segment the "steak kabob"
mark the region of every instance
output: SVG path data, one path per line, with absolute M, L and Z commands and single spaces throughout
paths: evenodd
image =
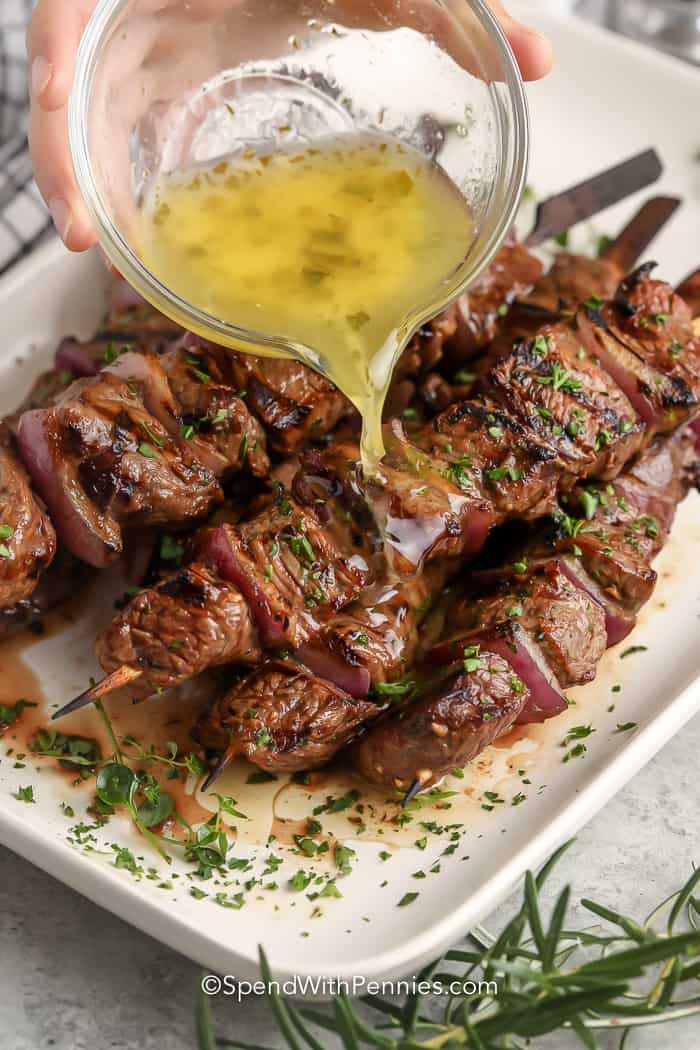
M 439 564 L 477 554 L 491 529 L 509 518 L 536 518 L 556 507 L 556 493 L 566 493 L 580 477 L 613 478 L 656 434 L 675 431 L 698 405 L 698 346 L 692 342 L 688 310 L 669 288 L 640 271 L 599 314 L 582 308 L 575 317 L 547 327 L 491 370 L 481 394 L 440 416 L 409 442 L 396 423 L 381 483 L 371 495 L 387 509 L 384 537 L 377 533 L 357 482 L 355 446 L 310 453 L 289 494 L 281 490 L 275 504 L 251 522 L 205 530 L 196 537 L 193 561 L 172 579 L 139 594 L 98 642 L 98 656 L 110 677 L 59 712 L 72 711 L 131 678 L 137 695 L 148 696 L 216 663 L 259 662 L 261 650 L 297 652 L 313 643 L 340 608 L 358 598 L 360 590 L 388 578 L 383 537 L 399 574 L 424 566 L 437 574 Z M 323 716 L 315 726 L 318 757 L 329 758 L 379 707 L 365 701 L 371 678 L 367 673 L 352 694 L 326 681 Z M 276 743 L 277 760 L 302 769 L 310 764 L 302 743 L 310 734 L 299 733 L 295 745 Z M 261 754 L 236 736 L 218 769 L 236 752 L 247 751 L 254 762 L 268 761 L 271 749 Z M 628 398 L 599 362 L 617 373 L 632 395 Z M 253 723 L 248 728 L 261 739 L 268 730 Z M 665 324 L 649 321 L 663 311 Z M 297 665 L 289 664 L 283 674 L 297 673 Z
M 677 505 L 691 481 L 690 461 L 696 458 L 686 435 L 677 431 L 677 436 L 656 438 L 616 482 L 576 487 L 553 512 L 557 532 L 536 538 L 502 570 L 475 577 L 467 594 L 447 609 L 445 620 L 450 626 L 450 642 L 435 649 L 431 661 L 446 668 L 436 675 L 429 663 L 422 676 L 438 683 L 366 732 L 352 751 L 358 770 L 371 781 L 414 793 L 465 762 L 517 721 L 539 721 L 559 713 L 566 705 L 560 689 L 591 680 L 604 647 L 618 643 L 632 629 L 638 609 L 648 599 L 656 579 L 650 563 L 666 538 Z M 215 703 L 196 728 L 195 737 L 208 748 L 224 752 L 213 778 L 239 753 L 268 771 L 290 771 L 320 766 L 357 732 L 357 725 L 379 715 L 387 698 L 418 691 L 401 677 L 416 653 L 422 602 L 436 581 L 434 573 L 401 588 L 403 600 L 372 607 L 360 602 L 335 618 L 323 637 L 325 656 L 313 659 L 305 649 L 298 654 L 303 665 L 269 661 Z M 678 304 L 677 328 L 668 345 L 675 348 L 682 327 L 688 337 L 689 313 Z M 695 359 L 690 371 L 697 400 L 699 345 L 685 345 Z M 367 710 L 368 685 L 377 702 Z M 640 298 L 631 294 L 627 302 L 641 308 Z M 643 330 L 647 314 L 636 317 Z M 614 340 L 602 338 L 610 350 Z
M 553 527 L 518 551 L 502 569 L 474 574 L 445 610 L 446 635 L 415 671 L 410 697 L 391 710 L 352 746 L 354 768 L 369 782 L 407 792 L 404 803 L 454 769 L 463 767 L 514 725 L 545 721 L 568 708 L 563 690 L 592 681 L 605 648 L 618 643 L 633 628 L 638 611 L 650 597 L 657 577 L 651 563 L 666 541 L 676 509 L 698 476 L 697 456 L 687 430 L 666 440 L 658 439 L 612 484 L 577 487 L 553 518 Z M 206 738 L 208 726 L 199 731 Z
M 623 232 L 596 257 L 562 251 L 557 253 L 547 273 L 531 251 L 548 241 L 566 234 L 578 224 L 659 178 L 662 172 L 660 159 L 654 150 L 648 150 L 566 191 L 539 203 L 533 228 L 523 241 L 510 237 L 499 251 L 493 263 L 471 289 L 456 301 L 458 329 L 448 347 L 448 361 L 455 369 L 484 353 L 505 330 L 515 335 L 515 323 L 527 335 L 566 306 L 579 304 L 595 290 L 602 300 L 611 298 L 622 277 L 630 270 L 680 203 L 676 198 L 654 198 L 643 207 Z

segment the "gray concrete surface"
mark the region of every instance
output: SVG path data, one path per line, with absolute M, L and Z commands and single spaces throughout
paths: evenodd
M 8 851 L 0 847 L 0 1050 L 194 1050 L 193 1002 L 198 970 L 193 964 L 85 900 Z M 700 720 L 699 716 L 586 827 L 552 883 L 551 893 L 572 881 L 575 899 L 588 896 L 641 917 L 683 882 L 700 858 L 698 843 L 698 755 L 700 751 Z M 264 1001 L 249 1000 L 240 1008 L 225 1000 L 215 1004 L 216 1033 L 233 1041 L 245 1040 L 272 1047 L 282 1046 Z M 636 1033 L 625 1050 L 695 1050 L 700 1044 L 700 1018 L 664 1030 L 652 1029 Z M 568 1050 L 581 1044 L 561 1034 L 537 1045 L 536 1050 Z M 486 924 L 496 928 L 514 907 L 510 900 Z M 604 1050 L 612 1050 L 617 1042 L 602 1040 Z

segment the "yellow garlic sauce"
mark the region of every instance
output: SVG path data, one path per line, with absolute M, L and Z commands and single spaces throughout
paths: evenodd
M 147 211 L 142 249 L 143 260 L 165 285 L 191 304 L 221 320 L 267 335 L 279 336 L 312 349 L 298 355 L 321 370 L 355 405 L 363 419 L 362 459 L 365 470 L 373 471 L 384 452 L 380 419 L 393 368 L 406 340 L 405 321 L 416 309 L 441 300 L 448 282 L 465 258 L 475 235 L 466 202 L 442 170 L 413 149 L 375 137 L 327 141 L 304 151 L 260 155 L 249 149 L 241 160 L 219 163 L 205 170 L 160 178 Z M 261 346 L 261 353 L 275 353 Z

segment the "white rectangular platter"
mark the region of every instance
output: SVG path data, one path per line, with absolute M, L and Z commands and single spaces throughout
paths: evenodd
M 22 744 L 8 733 L 0 744 L 0 841 L 75 889 L 208 968 L 246 978 L 257 973 L 257 946 L 262 943 L 279 977 L 294 974 L 388 977 L 414 972 L 452 944 L 503 897 L 526 868 L 535 866 L 595 813 L 700 707 L 700 662 L 697 639 L 700 604 L 700 499 L 692 495 L 681 508 L 671 539 L 658 564 L 660 585 L 628 645 L 648 647 L 621 661 L 619 649 L 607 653 L 595 684 L 570 694 L 576 704 L 561 718 L 512 740 L 509 749 L 495 748 L 447 786 L 456 792 L 448 809 L 425 808 L 400 832 L 371 828 L 358 836 L 352 809 L 319 819 L 357 852 L 353 872 L 337 882 L 343 897 L 314 900 L 286 887 L 290 874 L 314 865 L 278 841 L 269 846 L 252 844 L 272 831 L 273 795 L 278 818 L 299 819 L 338 789 L 331 781 L 312 793 L 301 786 L 245 785 L 238 774 L 219 790 L 234 795 L 249 821 L 239 820 L 235 855 L 254 857 L 252 872 L 261 872 L 270 853 L 283 859 L 281 868 L 252 889 L 192 881 L 183 862 L 167 866 L 119 816 L 81 845 L 72 827 L 85 816 L 89 793 L 70 789 L 66 778 L 30 756 L 16 760 Z M 684 196 L 686 203 L 654 247 L 664 277 L 676 282 L 700 261 L 700 142 L 689 118 L 700 99 L 700 74 L 579 23 L 541 18 L 537 22 L 554 40 L 558 66 L 551 79 L 531 89 L 534 149 L 531 184 L 539 195 L 564 187 L 653 144 L 667 165 L 659 190 Z M 0 352 L 0 411 L 15 406 L 64 333 L 88 334 L 102 311 L 105 279 L 96 256 L 70 257 L 52 244 L 24 263 L 0 287 L 3 342 Z M 106 578 L 76 601 L 62 630 L 34 640 L 22 655 L 51 704 L 60 704 L 81 690 L 95 669 L 90 650 L 97 624 L 109 616 L 122 583 Z M 592 724 L 585 757 L 563 764 L 561 741 L 572 724 Z M 600 218 L 598 232 L 614 232 L 639 204 L 643 194 Z M 0 686 L 16 673 L 17 648 L 0 645 Z M 129 847 L 143 871 L 134 873 L 115 866 L 113 844 Z M 457 835 L 426 833 L 419 821 L 460 825 Z M 161 700 L 150 708 L 155 723 L 173 717 Z M 36 802 L 27 805 L 13 796 L 31 782 Z M 240 909 L 220 905 L 232 899 L 240 890 L 245 901 Z M 486 790 L 504 800 L 484 809 Z M 404 894 L 420 893 L 410 906 L 397 907 Z M 80 721 L 80 731 L 97 727 L 94 715 Z M 70 820 L 60 808 L 65 799 L 76 811 Z M 636 729 L 616 733 L 617 724 L 635 722 Z M 208 895 L 201 900 L 191 895 L 193 885 Z M 275 879 L 278 890 L 263 888 Z

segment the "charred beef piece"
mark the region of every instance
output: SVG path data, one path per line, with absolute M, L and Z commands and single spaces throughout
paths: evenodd
M 537 280 L 531 290 L 519 298 L 520 302 L 558 316 L 562 309 L 575 307 L 594 296 L 604 300 L 612 298 L 623 275 L 613 261 L 603 258 L 592 258 L 563 251 L 557 253 L 549 270 Z
M 142 590 L 130 602 L 127 614 L 124 610 L 97 641 L 96 652 L 102 666 L 110 672 L 125 664 L 142 672 L 142 677 L 130 686 L 130 693 L 139 700 L 194 676 L 207 668 L 232 662 L 253 664 L 261 658 L 257 635 L 247 604 L 235 587 L 217 577 L 204 565 L 193 563 L 154 587 Z
M 99 568 L 120 554 L 122 547 L 121 524 L 185 523 L 203 516 L 223 497 L 217 480 L 244 468 L 261 477 L 270 469 L 262 430 L 234 389 L 208 369 L 215 363 L 184 348 L 175 348 L 162 355 L 126 353 L 118 356 L 95 377 L 82 379 L 55 398 L 52 407 L 24 413 L 18 428 L 18 447 L 36 488 L 49 506 L 61 540 L 74 555 Z
M 236 750 L 228 754 L 228 762 L 237 754 L 242 754 L 262 769 L 278 772 L 292 772 L 322 765 L 351 740 L 358 728 L 380 712 L 375 704 L 356 699 L 332 684 L 295 665 L 280 662 L 262 672 L 256 671 L 219 700 L 199 721 L 193 735 L 205 748 L 222 751 L 226 749 L 232 736 L 236 742 Z
M 274 500 L 251 520 L 237 525 L 225 524 L 200 530 L 194 538 L 191 554 L 198 573 L 205 571 L 212 587 L 217 586 L 230 611 L 220 617 L 222 645 L 225 638 L 227 617 L 231 624 L 224 662 L 252 663 L 261 656 L 259 645 L 271 650 L 296 649 L 318 632 L 323 616 L 356 597 L 374 575 L 374 552 L 344 507 L 317 485 L 308 492 L 308 504 L 301 504 L 279 482 Z M 201 639 L 200 620 L 207 615 L 207 599 L 202 606 L 172 592 L 173 582 L 139 592 L 98 639 L 96 649 L 100 664 L 108 673 L 125 664 L 142 672 L 135 688 L 139 696 L 146 696 L 165 686 L 162 667 L 169 667 L 169 686 L 195 675 L 209 665 L 211 654 Z M 143 658 L 143 652 L 159 652 L 172 641 L 171 620 L 177 623 L 178 636 L 186 640 L 186 646 L 165 664 L 160 656 L 154 661 Z M 250 631 L 254 631 L 255 645 L 250 642 Z M 184 578 L 185 569 L 174 580 Z
M 651 280 L 647 268 L 641 268 L 621 283 L 613 303 L 602 305 L 600 310 L 582 310 L 577 315 L 578 334 L 588 353 L 615 381 L 626 394 L 650 435 L 671 432 L 697 411 L 700 380 L 700 340 L 688 336 L 692 329 L 692 317 L 688 306 L 666 283 Z
M 459 642 L 460 653 L 469 642 L 470 637 L 503 630 L 504 626 L 513 623 L 536 640 L 562 688 L 591 681 L 607 644 L 603 612 L 598 604 L 584 591 L 576 586 L 561 569 L 555 559 L 542 565 L 538 572 L 520 577 L 507 574 L 483 597 L 471 590 L 451 605 L 446 615 L 446 621 Z M 448 642 L 434 653 L 437 659 L 448 658 L 452 642 Z
M 0 504 L 2 516 L 0 523 L 0 608 L 15 606 L 28 598 L 34 590 L 40 576 L 52 562 L 56 552 L 56 536 L 46 510 L 34 496 L 25 469 L 10 447 L 0 444 Z
M 472 757 L 517 722 L 540 721 L 564 708 L 556 703 L 556 687 L 591 680 L 604 646 L 610 643 L 606 602 L 593 599 L 588 588 L 565 572 L 555 553 L 549 561 L 527 559 L 521 551 L 520 560 L 500 575 L 494 572 L 473 580 L 466 596 L 449 609 L 446 618 L 451 633 L 458 632 L 460 615 L 471 631 L 437 646 L 431 660 L 442 669 L 443 679 L 417 699 L 409 699 L 399 711 L 392 711 L 354 745 L 352 755 L 356 767 L 369 781 L 391 787 L 429 786 L 468 756 Z M 683 498 L 691 481 L 694 452 L 686 434 L 656 443 L 620 481 L 620 491 L 635 492 L 636 511 L 655 508 L 657 514 L 646 556 L 651 559 L 664 543 L 678 503 Z M 638 523 L 647 531 L 649 514 L 632 519 L 616 493 L 606 493 L 611 499 L 594 510 L 593 517 L 605 517 L 611 553 L 615 543 L 627 544 L 630 524 Z M 513 698 L 521 701 L 515 714 L 511 708 L 491 719 L 489 709 L 493 694 L 487 670 L 495 653 L 509 666 Z M 465 721 L 449 724 L 440 716 L 444 701 L 456 717 L 461 702 L 465 707 Z M 632 619 L 638 607 L 638 595 L 624 602 L 621 586 L 615 601 Z M 473 719 L 475 688 L 487 714 Z M 582 507 L 590 507 L 586 489 L 574 494 Z M 497 696 L 501 695 L 502 681 L 493 681 Z
M 203 348 L 194 351 L 178 344 L 163 355 L 162 364 L 175 402 L 178 408 L 178 433 L 186 436 L 194 453 L 218 477 L 223 478 L 239 469 L 246 469 L 256 477 L 265 477 L 269 473 L 270 463 L 266 450 L 266 440 L 262 426 L 251 413 L 242 394 L 221 367 L 223 352 L 212 353 Z
M 435 370 L 442 359 L 445 344 L 455 336 L 458 326 L 458 306 L 455 303 L 417 331 L 397 363 L 393 376 L 392 383 L 405 379 L 419 380 Z
M 335 683 L 355 697 L 367 697 L 371 688 L 398 681 L 415 661 L 419 645 L 419 627 L 433 596 L 440 593 L 448 577 L 454 573 L 456 567 L 447 562 L 437 562 L 428 566 L 416 576 L 398 581 L 385 580 L 364 591 L 360 599 L 326 620 L 317 637 L 297 651 L 296 657 L 317 674 Z
M 509 413 L 533 429 L 543 441 L 555 441 L 559 453 L 580 477 L 581 471 L 603 478 L 615 476 L 642 444 L 645 433 L 630 402 L 610 376 L 593 362 L 582 347 L 577 330 L 568 326 L 545 326 L 535 340 L 518 345 L 509 356 L 496 364 L 486 378 L 484 385 Z
M 231 354 L 231 367 L 239 387 L 246 391 L 246 402 L 266 429 L 273 447 L 285 454 L 296 451 L 305 440 L 321 438 L 331 431 L 339 420 L 352 412 L 352 406 L 331 382 L 301 363 L 287 359 L 267 359 L 245 354 Z
M 493 262 L 470 289 L 457 301 L 457 330 L 445 347 L 445 356 L 451 368 L 459 368 L 463 363 L 480 354 L 497 335 L 504 323 L 504 319 L 512 302 L 529 291 L 542 275 L 542 264 L 522 243 L 511 237 L 500 249 Z
M 24 413 L 18 428 L 18 448 L 36 489 L 46 502 L 63 545 L 80 559 L 100 569 L 117 557 L 123 548 L 121 523 L 156 524 L 193 521 L 202 516 L 223 497 L 216 478 L 192 454 L 186 441 L 172 438 L 160 422 L 145 409 L 140 391 L 130 382 L 106 372 L 94 379 L 83 379 L 72 385 L 51 408 Z
M 237 526 L 223 525 L 214 530 L 206 530 L 198 536 L 194 547 L 197 557 L 213 566 L 221 576 L 237 585 L 248 602 L 264 647 L 296 649 L 318 631 L 320 618 L 355 599 L 375 576 L 373 538 L 363 532 L 341 503 L 319 481 L 310 489 L 304 502 L 279 487 L 274 501 L 255 518 Z
M 353 765 L 368 782 L 405 791 L 416 780 L 425 788 L 450 769 L 462 767 L 512 727 L 529 699 L 529 690 L 514 674 L 509 663 L 496 653 L 486 652 L 478 661 L 479 666 L 470 672 L 457 673 L 429 689 L 424 696 L 368 731 L 352 749 Z

